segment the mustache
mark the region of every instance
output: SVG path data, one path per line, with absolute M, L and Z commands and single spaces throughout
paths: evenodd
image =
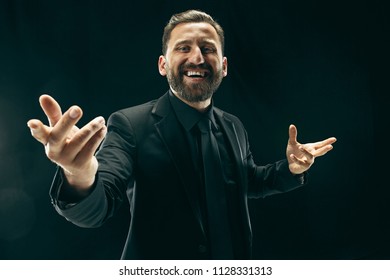
M 213 73 L 212 68 L 208 63 L 197 64 L 189 63 L 184 63 L 186 64 L 182 64 L 179 68 L 179 71 L 182 73 L 187 70 L 195 70 L 199 69 L 208 70 L 210 73 L 211 74 Z

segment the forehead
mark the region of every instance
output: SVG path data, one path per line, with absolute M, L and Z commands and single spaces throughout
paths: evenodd
M 181 41 L 198 41 L 200 40 L 213 42 L 220 45 L 219 37 L 214 27 L 208 23 L 202 22 L 197 22 L 193 23 L 183 23 L 179 24 L 172 30 L 170 38 L 168 44 L 175 44 Z

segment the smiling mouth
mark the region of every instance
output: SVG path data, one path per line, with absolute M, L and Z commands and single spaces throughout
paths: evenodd
M 184 75 L 191 78 L 205 78 L 209 76 L 209 73 L 208 72 L 200 71 L 186 71 L 185 70 Z

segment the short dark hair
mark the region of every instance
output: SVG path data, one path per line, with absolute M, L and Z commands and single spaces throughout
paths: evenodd
M 213 26 L 217 33 L 219 37 L 221 44 L 222 53 L 224 53 L 224 32 L 220 24 L 211 17 L 211 16 L 204 12 L 197 10 L 187 10 L 187 11 L 173 15 L 165 27 L 162 39 L 162 52 L 164 56 L 167 50 L 167 45 L 172 31 L 178 24 L 185 23 L 193 23 L 204 22 L 209 24 Z

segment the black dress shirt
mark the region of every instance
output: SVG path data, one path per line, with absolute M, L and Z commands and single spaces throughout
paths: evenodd
M 237 177 L 235 165 L 233 160 L 233 152 L 221 127 L 214 116 L 213 104 L 212 103 L 206 112 L 200 112 L 185 103 L 178 98 L 170 91 L 170 101 L 174 111 L 185 132 L 191 153 L 191 157 L 196 174 L 200 175 L 194 179 L 198 181 L 198 193 L 203 219 L 207 220 L 203 174 L 202 169 L 202 162 L 200 148 L 200 143 L 199 134 L 197 126 L 198 121 L 207 114 L 212 124 L 212 131 L 217 139 L 218 147 L 220 153 L 223 170 L 224 183 L 226 194 L 228 209 L 228 213 L 230 228 L 230 233 L 232 237 L 234 256 L 235 259 L 242 259 L 245 255 L 243 241 L 243 228 L 238 198 L 239 196 L 238 191 Z

